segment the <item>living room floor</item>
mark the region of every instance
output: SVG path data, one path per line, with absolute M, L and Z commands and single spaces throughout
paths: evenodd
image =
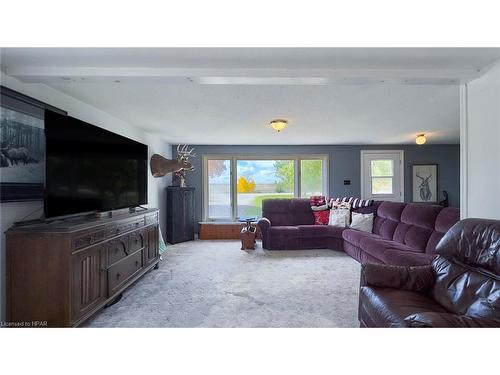
M 101 311 L 93 318 L 84 323 L 83 327 L 358 327 L 357 313 L 360 264 L 341 251 L 321 250 L 268 251 L 262 249 L 259 242 L 255 251 L 241 251 L 239 241 L 204 241 L 198 240 L 169 246 L 158 270 L 153 270 L 125 292 L 121 301 Z

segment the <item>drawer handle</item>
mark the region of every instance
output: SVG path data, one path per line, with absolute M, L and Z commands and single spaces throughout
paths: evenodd
M 122 275 L 119 273 L 117 273 L 116 276 L 117 279 L 120 279 Z
M 139 261 L 135 261 L 135 264 L 136 266 L 139 265 Z

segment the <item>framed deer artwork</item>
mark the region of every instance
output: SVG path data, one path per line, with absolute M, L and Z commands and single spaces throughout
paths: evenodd
M 66 112 L 7 88 L 0 85 L 0 173 L 1 177 L 0 186 L 0 202 L 9 202 L 39 200 L 43 199 L 45 176 L 45 148 L 44 115 L 46 108 L 65 114 Z
M 438 203 L 438 164 L 412 164 L 412 201 L 418 203 Z

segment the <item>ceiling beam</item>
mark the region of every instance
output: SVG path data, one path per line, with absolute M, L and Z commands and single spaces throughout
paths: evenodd
M 473 69 L 253 69 L 175 68 L 111 67 L 11 67 L 6 69 L 6 74 L 27 83 L 86 82 L 105 82 L 118 81 L 128 82 L 153 80 L 168 83 L 205 84 L 230 84 L 271 85 L 294 84 L 313 85 L 344 84 L 386 83 L 407 84 L 458 84 L 468 82 L 479 77 L 483 72 Z

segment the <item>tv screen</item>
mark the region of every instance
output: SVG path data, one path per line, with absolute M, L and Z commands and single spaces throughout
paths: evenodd
M 147 146 L 143 144 L 69 116 L 45 110 L 46 166 L 45 217 L 51 217 L 96 211 L 105 211 L 147 204 Z

